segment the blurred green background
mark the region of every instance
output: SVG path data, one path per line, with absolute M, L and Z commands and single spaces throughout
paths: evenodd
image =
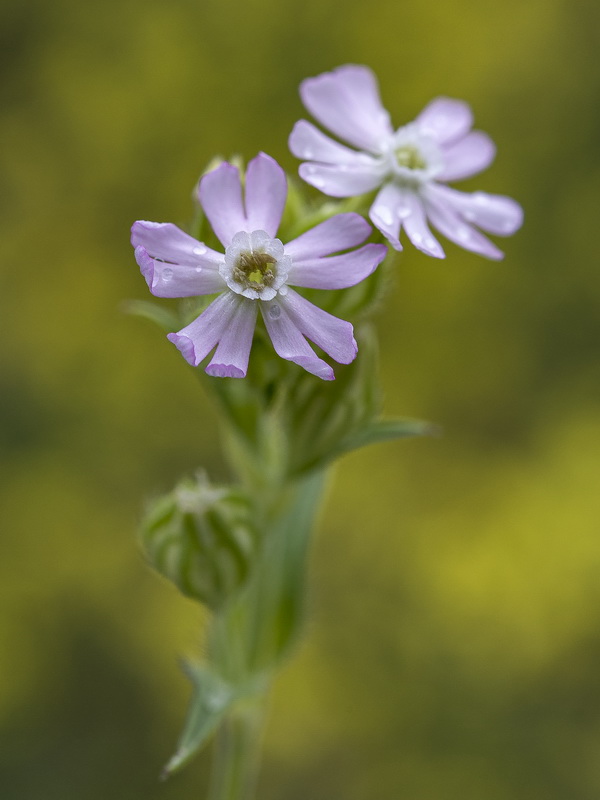
M 386 413 L 434 420 L 444 428 L 443 438 L 380 446 L 346 458 L 338 469 L 313 553 L 311 618 L 305 643 L 277 684 L 266 741 L 260 800 L 592 800 L 600 797 L 600 566 L 598 456 L 600 449 L 598 216 L 600 176 L 599 8 L 593 0 L 420 0 L 154 1 L 4 0 L 0 10 L 2 78 L 0 174 L 1 338 L 0 785 L 2 800 L 122 800 L 203 797 L 208 755 L 164 785 L 156 779 L 177 738 L 189 690 L 176 660 L 197 652 L 203 613 L 144 566 L 134 536 L 143 500 L 203 463 L 217 480 L 224 477 L 213 410 L 181 357 L 154 326 L 121 313 L 124 299 L 148 297 L 128 242 L 130 224 L 138 218 L 186 224 L 191 215 L 190 192 L 212 155 L 267 151 L 292 172 L 298 165 L 286 149 L 287 134 L 303 112 L 296 89 L 301 79 L 350 61 L 372 66 L 396 125 L 409 121 L 433 96 L 444 94 L 469 100 L 479 126 L 496 138 L 499 154 L 493 168 L 461 186 L 514 195 L 525 207 L 526 225 L 503 245 L 507 260 L 497 265 L 448 245 L 446 262 L 429 259 L 409 247 L 400 259 L 398 278 L 379 322 Z

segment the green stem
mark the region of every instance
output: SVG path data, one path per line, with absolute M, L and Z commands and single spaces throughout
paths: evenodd
M 263 727 L 265 715 L 265 696 L 259 696 L 247 700 L 235 707 L 221 725 L 216 735 L 213 747 L 213 761 L 208 800 L 253 800 L 259 766 Z

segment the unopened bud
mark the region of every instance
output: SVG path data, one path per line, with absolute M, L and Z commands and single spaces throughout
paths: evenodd
M 144 552 L 151 565 L 165 577 L 175 583 L 184 595 L 195 598 L 214 610 L 220 608 L 244 582 L 249 573 L 257 550 L 258 536 L 252 522 L 252 504 L 241 489 L 223 486 L 212 486 L 202 474 L 193 479 L 188 479 L 179 484 L 172 493 L 154 502 L 149 509 L 143 522 L 141 536 Z

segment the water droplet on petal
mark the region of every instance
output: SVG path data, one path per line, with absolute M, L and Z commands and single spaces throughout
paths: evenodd
M 205 254 L 207 249 L 204 245 L 200 244 L 200 245 L 194 247 L 192 251 L 194 255 L 198 255 L 199 256 Z
M 474 222 L 476 219 L 476 214 L 471 210 L 467 210 L 463 213 L 466 220 L 470 222 Z
M 435 240 L 429 237 L 427 237 L 424 242 L 425 246 L 433 250 L 434 249 L 436 248 L 436 244 Z
M 379 209 L 377 213 L 383 224 L 387 225 L 391 225 L 393 222 L 393 217 L 391 211 L 386 207 L 382 207 L 384 208 Z
M 172 280 L 173 276 L 173 270 L 170 268 L 165 268 L 162 272 L 162 280 L 166 283 L 170 282 Z
M 279 305 L 273 302 L 268 308 L 267 312 L 269 317 L 274 320 L 278 319 L 281 315 L 281 309 Z
M 303 157 L 307 159 L 313 159 L 314 155 L 313 151 L 309 148 L 305 148 L 304 150 Z
M 321 188 L 325 186 L 325 182 L 322 178 L 318 177 L 314 177 L 311 182 L 313 186 L 317 188 Z
M 196 267 L 195 270 L 196 273 L 201 273 L 203 271 L 201 267 Z

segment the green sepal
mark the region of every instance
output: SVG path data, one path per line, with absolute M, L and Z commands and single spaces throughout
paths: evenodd
M 193 684 L 193 690 L 188 709 L 186 720 L 175 753 L 163 770 L 162 779 L 167 778 L 186 764 L 209 740 L 233 703 L 236 695 L 233 688 L 203 665 L 185 662 L 183 669 Z

